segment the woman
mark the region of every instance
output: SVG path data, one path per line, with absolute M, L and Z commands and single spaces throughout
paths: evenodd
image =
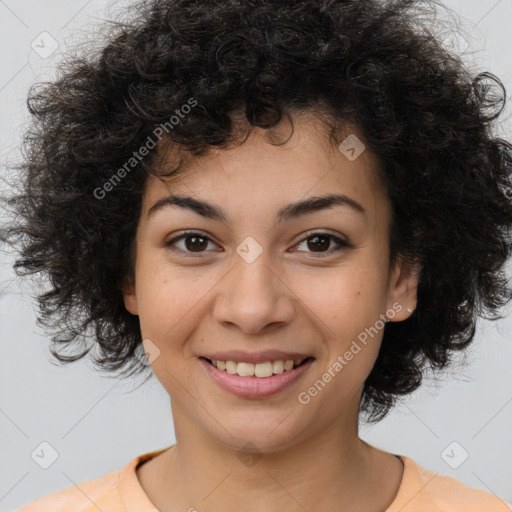
M 170 396 L 177 444 L 135 458 L 123 468 L 29 503 L 18 512 L 86 510 L 119 511 L 260 511 L 507 511 L 511 506 L 497 496 L 427 470 L 408 457 L 384 452 L 358 438 L 358 421 L 364 414 L 371 423 L 382 420 L 400 397 L 419 388 L 425 368 L 445 369 L 452 354 L 471 344 L 477 314 L 497 312 L 509 299 L 503 268 L 510 252 L 512 146 L 491 134 L 490 125 L 503 109 L 503 85 L 491 74 L 474 76 L 417 21 L 422 13 L 416 2 L 232 0 L 174 0 L 136 3 L 130 22 L 115 25 L 97 52 L 69 61 L 59 79 L 30 94 L 29 107 L 36 121 L 27 142 L 27 159 L 20 167 L 23 191 L 10 202 L 22 222 L 9 232 L 20 243 L 19 273 L 46 273 L 53 289 L 39 298 L 43 320 L 59 327 L 52 340 L 65 350 L 92 329 L 100 354 L 94 364 L 125 377 L 150 368 Z M 63 363 L 81 359 L 88 351 L 72 356 L 54 352 Z

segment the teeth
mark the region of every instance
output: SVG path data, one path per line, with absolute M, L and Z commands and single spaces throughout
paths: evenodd
M 276 374 L 280 374 L 284 372 L 284 362 L 281 360 L 277 360 L 279 361 L 275 361 L 272 363 L 273 367 L 273 373 Z
M 254 364 L 254 375 L 257 377 L 269 377 L 273 375 L 273 366 L 272 362 L 264 362 L 262 363 Z
M 255 365 L 251 363 L 244 363 L 242 362 L 237 364 L 237 374 L 244 377 L 251 376 L 255 374 Z
M 237 367 L 238 367 L 237 363 L 236 363 L 232 361 L 227 361 L 226 364 L 226 369 L 225 371 L 230 374 L 236 374 L 237 372 Z
M 295 360 L 280 360 L 257 363 L 256 364 L 243 362 L 238 363 L 233 361 L 228 361 L 212 360 L 212 364 L 221 370 L 233 375 L 237 374 L 243 377 L 257 377 L 261 378 L 270 377 L 274 374 L 280 374 L 286 371 L 290 371 L 302 363 L 305 359 L 297 359 Z

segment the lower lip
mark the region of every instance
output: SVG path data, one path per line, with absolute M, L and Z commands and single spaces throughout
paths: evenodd
M 271 376 L 263 378 L 255 377 L 242 377 L 236 374 L 230 374 L 223 370 L 220 370 L 201 357 L 199 361 L 217 384 L 224 389 L 242 398 L 246 398 L 259 399 L 269 397 L 282 391 L 296 381 L 302 375 L 307 371 L 314 361 L 314 359 L 310 359 L 295 369 Z

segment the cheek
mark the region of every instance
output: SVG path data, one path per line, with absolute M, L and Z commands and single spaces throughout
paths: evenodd
M 161 259 L 157 261 L 141 260 L 141 266 L 137 278 L 137 296 L 141 331 L 144 338 L 150 338 L 165 351 L 179 350 L 180 342 L 187 339 L 208 313 L 208 303 L 217 283 L 222 279 L 222 275 L 215 272 L 206 272 L 198 267 L 178 268 Z
M 322 371 L 329 371 L 337 376 L 333 388 L 343 387 L 348 394 L 355 391 L 364 382 L 371 370 L 378 355 L 385 325 L 380 315 L 385 313 L 383 299 L 385 295 L 385 275 L 380 264 L 372 258 L 365 259 L 363 254 L 359 254 L 357 258 L 346 262 L 344 266 L 308 276 L 297 278 L 296 284 L 293 288 L 305 304 L 305 310 L 327 342 Z
M 293 289 L 301 301 L 336 334 L 344 333 L 345 336 L 374 323 L 381 311 L 384 282 L 381 270 L 374 262 L 367 262 L 362 258 L 354 258 L 351 262 L 332 269 L 317 269 L 315 273 L 301 274 L 294 277 Z

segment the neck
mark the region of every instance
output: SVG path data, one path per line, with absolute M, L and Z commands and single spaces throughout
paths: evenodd
M 354 511 L 358 510 L 381 511 L 390 505 L 396 495 L 401 478 L 396 479 L 401 462 L 392 456 L 369 445 L 358 437 L 357 422 L 340 420 L 321 432 L 290 441 L 288 446 L 270 448 L 268 444 L 261 452 L 255 448 L 242 450 L 221 442 L 178 411 L 174 410 L 177 444 L 159 456 L 160 461 L 141 483 L 155 505 L 162 512 L 178 510 L 196 510 L 234 512 L 239 510 L 242 502 L 246 512 L 302 510 L 328 511 L 335 510 Z M 263 446 L 263 441 L 259 440 L 257 446 Z M 389 476 L 394 470 L 394 480 Z

